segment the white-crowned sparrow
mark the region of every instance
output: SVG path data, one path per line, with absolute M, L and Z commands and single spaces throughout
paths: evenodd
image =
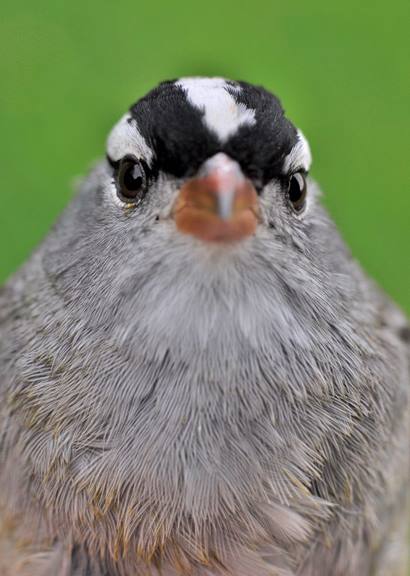
M 311 157 L 307 140 L 285 117 L 279 101 L 263 88 L 216 78 L 190 78 L 163 83 L 131 107 L 108 137 L 107 158 L 95 167 L 53 230 L 22 269 L 4 286 L 0 294 L 0 554 L 1 576 L 136 576 L 147 574 L 207 576 L 397 576 L 405 571 L 409 442 L 409 328 L 403 315 L 366 276 L 350 254 L 318 198 L 318 188 L 308 176 Z

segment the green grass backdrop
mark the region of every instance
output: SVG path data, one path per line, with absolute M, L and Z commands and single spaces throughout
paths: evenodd
M 290 117 L 304 130 L 312 145 L 314 157 L 313 175 L 322 183 L 327 204 L 358 260 L 406 310 L 410 310 L 409 217 L 409 106 L 410 90 L 408 25 L 410 18 L 409 0 L 395 0 L 386 4 L 372 0 L 279 0 L 204 0 L 144 1 L 132 0 L 1 0 L 0 21 L 0 281 L 5 279 L 26 257 L 43 236 L 71 196 L 73 178 L 86 172 L 91 162 L 104 153 L 105 136 L 110 127 L 132 102 L 162 79 L 194 74 L 223 75 L 262 84 L 279 95 Z

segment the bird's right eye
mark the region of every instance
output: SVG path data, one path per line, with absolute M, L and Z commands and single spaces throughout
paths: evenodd
M 138 204 L 142 199 L 146 191 L 147 185 L 147 176 L 143 165 L 136 157 L 127 156 L 121 159 L 117 168 L 116 179 L 117 192 L 120 199 L 127 204 Z

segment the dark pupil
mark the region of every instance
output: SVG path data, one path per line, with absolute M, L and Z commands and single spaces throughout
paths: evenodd
M 143 184 L 143 176 L 141 167 L 137 164 L 129 164 L 125 169 L 123 179 L 123 183 L 126 193 L 138 192 L 141 188 Z
M 304 192 L 304 186 L 303 177 L 299 178 L 295 176 L 292 176 L 290 184 L 289 193 L 289 197 L 292 203 L 297 203 L 303 198 Z

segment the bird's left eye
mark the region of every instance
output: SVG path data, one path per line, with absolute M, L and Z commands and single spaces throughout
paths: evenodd
M 305 206 L 306 200 L 307 190 L 306 175 L 302 172 L 298 172 L 291 175 L 289 180 L 288 189 L 288 197 L 291 204 L 293 208 L 296 212 L 301 212 Z
M 146 190 L 147 182 L 146 174 L 143 165 L 135 157 L 124 157 L 119 163 L 116 180 L 118 195 L 120 199 L 127 203 L 138 203 L 142 198 Z

